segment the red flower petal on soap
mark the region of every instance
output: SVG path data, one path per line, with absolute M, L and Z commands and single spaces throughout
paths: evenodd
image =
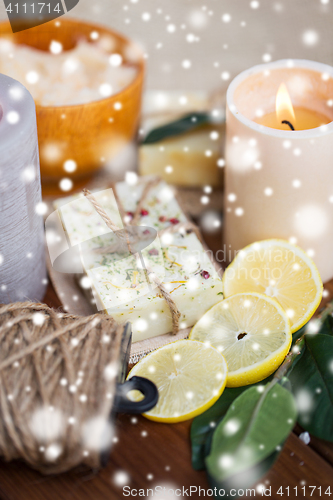
M 148 251 L 149 255 L 158 255 L 158 253 L 159 253 L 157 249 L 154 248 Z
M 159 217 L 159 221 L 162 222 L 166 222 L 167 218 L 167 217 L 163 215 Z
M 132 219 L 133 219 L 134 215 L 134 213 L 129 211 L 129 212 L 126 213 L 126 215 Z
M 180 222 L 179 219 L 175 218 L 171 218 L 170 221 L 171 224 L 175 225 L 179 223 Z
M 149 214 L 148 210 L 144 209 L 142 209 L 140 213 L 141 213 L 141 216 L 147 216 Z
M 209 272 L 204 270 L 202 271 L 201 271 L 200 275 L 201 273 L 201 275 L 204 279 L 208 279 L 210 276 Z

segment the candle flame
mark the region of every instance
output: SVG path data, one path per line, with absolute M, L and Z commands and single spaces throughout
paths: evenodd
M 276 113 L 278 121 L 281 122 L 284 120 L 292 121 L 295 125 L 295 117 L 294 110 L 291 99 L 286 86 L 284 83 L 281 83 L 277 93 L 276 100 Z

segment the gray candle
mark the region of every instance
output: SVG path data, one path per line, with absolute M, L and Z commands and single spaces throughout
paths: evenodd
M 47 281 L 44 251 L 44 241 L 43 218 L 38 213 L 38 207 L 41 201 L 41 190 L 35 105 L 32 97 L 25 87 L 15 80 L 0 73 L 0 303 L 8 303 L 18 301 L 31 300 L 42 301 Z

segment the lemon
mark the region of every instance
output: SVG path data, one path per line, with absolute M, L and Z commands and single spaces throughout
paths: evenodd
M 292 337 L 289 319 L 282 308 L 275 299 L 256 293 L 245 293 L 234 295 L 213 306 L 195 325 L 190 334 L 190 339 L 200 341 L 216 347 L 224 356 L 227 362 L 228 370 L 227 387 L 237 387 L 252 384 L 263 380 L 275 371 L 282 362 L 290 348 Z
M 257 292 L 275 298 L 286 312 L 290 320 L 293 333 L 304 325 L 312 316 L 321 301 L 323 286 L 319 273 L 313 261 L 303 250 L 287 241 L 276 239 L 270 239 L 251 244 L 240 251 L 226 270 L 223 277 L 224 297 L 229 297 L 237 293 L 246 292 Z
M 140 376 L 148 378 L 156 384 L 159 394 L 159 400 L 156 406 L 144 415 L 149 419 L 162 422 L 174 423 L 186 420 L 201 414 L 214 404 L 225 388 L 227 376 L 227 364 L 222 354 L 214 348 L 199 342 L 192 342 L 188 340 L 179 340 L 153 351 L 140 361 L 129 373 L 128 378 L 135 376 Z M 131 399 L 139 400 L 141 395 L 138 391 L 132 391 Z

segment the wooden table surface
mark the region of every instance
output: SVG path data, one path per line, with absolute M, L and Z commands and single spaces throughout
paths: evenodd
M 116 437 L 107 467 L 100 471 L 90 473 L 85 470 L 77 470 L 57 476 L 45 477 L 20 462 L 10 463 L 1 462 L 0 473 L 0 500 L 117 500 L 125 497 L 117 479 L 125 477 L 118 472 L 126 473 L 129 486 L 133 489 L 152 488 L 157 485 L 173 488 L 187 488 L 194 487 L 209 488 L 205 473 L 193 470 L 191 466 L 190 437 L 191 421 L 170 425 L 152 422 L 140 416 L 134 418 L 128 415 L 118 415 Z M 333 495 L 333 445 L 311 437 L 310 445 L 306 445 L 297 437 L 302 430 L 297 427 L 288 439 L 275 465 L 259 483 L 271 488 L 271 498 L 276 499 L 287 498 L 296 498 L 294 487 L 298 487 L 298 498 L 330 498 L 325 492 L 329 485 Z M 207 244 L 214 252 L 220 247 L 221 237 L 219 233 L 204 235 Z M 60 307 L 60 302 L 50 284 L 45 299 L 46 303 L 55 308 Z M 324 286 L 329 292 L 328 301 L 333 295 L 333 282 Z M 162 495 L 151 497 L 159 500 L 175 500 Z M 202 498 L 198 494 L 191 494 L 194 499 Z M 306 485 L 306 496 L 300 489 Z M 311 486 L 317 486 L 311 497 Z M 257 493 L 258 498 L 263 496 Z

